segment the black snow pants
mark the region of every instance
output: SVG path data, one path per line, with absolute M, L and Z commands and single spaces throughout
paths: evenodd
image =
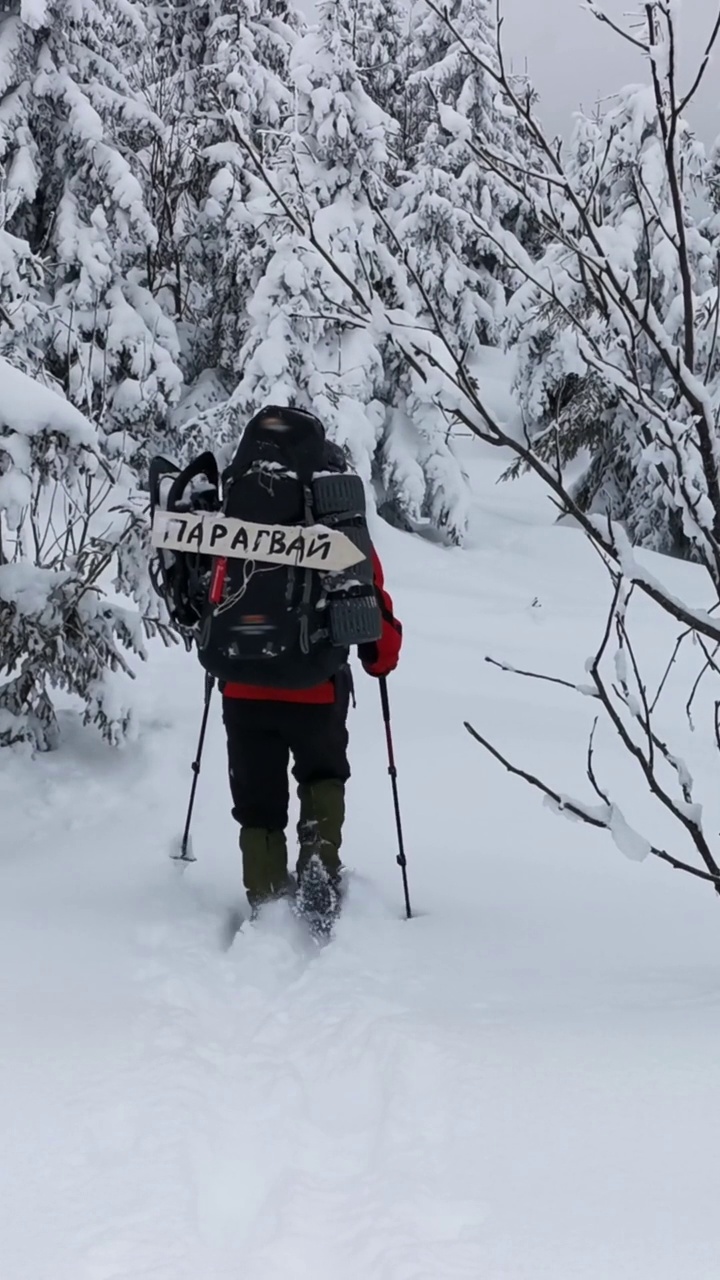
M 289 816 L 289 768 L 291 756 L 294 763 L 293 774 L 299 787 L 331 779 L 346 782 L 350 776 L 347 721 L 352 685 L 350 671 L 347 667 L 336 678 L 336 695 L 334 703 L 320 704 L 223 698 L 223 715 L 227 736 L 229 771 L 234 818 L 242 827 L 261 828 L 270 831 L 285 831 Z

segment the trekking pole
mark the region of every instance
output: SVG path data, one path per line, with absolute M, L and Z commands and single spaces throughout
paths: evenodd
M 180 852 L 172 855 L 175 861 L 189 863 L 196 861 L 192 848 L 190 836 L 190 831 L 203 752 L 212 695 L 215 685 L 215 678 L 206 673 L 205 682 L 205 695 L 203 715 L 196 757 L 192 764 L 193 777 L 185 825 L 180 847 Z
M 399 851 L 396 860 L 401 870 L 402 876 L 407 920 L 412 919 L 412 913 L 407 872 L 407 861 L 405 850 L 397 780 L 398 776 L 395 759 L 387 678 L 383 676 L 380 680 L 380 689 L 384 723 L 385 727 L 389 765 L 388 770 L 392 785 Z

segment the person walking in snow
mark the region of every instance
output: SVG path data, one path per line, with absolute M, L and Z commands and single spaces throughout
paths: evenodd
M 346 657 L 333 675 L 308 685 L 299 658 L 297 686 L 273 685 L 270 673 L 267 685 L 232 679 L 222 686 L 233 816 L 239 824 L 245 889 L 252 909 L 257 912 L 263 903 L 291 892 L 292 884 L 288 863 L 289 771 L 291 760 L 300 803 L 296 873 L 299 895 L 309 912 L 336 911 L 341 881 L 341 848 L 345 809 L 345 788 L 351 772 L 348 757 L 348 713 L 353 694 L 352 674 Z M 395 616 L 378 554 L 371 546 L 372 586 L 380 612 L 381 632 L 378 639 L 357 646 L 364 670 L 373 678 L 386 677 L 397 667 L 402 643 L 402 626 Z M 271 408 L 255 417 L 245 438 L 248 456 L 254 453 L 255 432 L 277 433 L 280 439 L 297 424 L 296 410 Z M 340 452 L 326 441 L 322 432 L 323 465 L 340 465 Z M 312 657 L 308 653 L 308 671 L 312 670 Z M 322 431 L 315 419 L 315 430 Z
M 331 922 L 339 909 L 342 873 L 341 854 L 346 784 L 350 775 L 347 720 L 353 689 L 348 652 L 355 647 L 367 674 L 384 679 L 397 667 L 403 637 L 366 524 L 364 487 L 314 415 L 290 406 L 269 406 L 256 415 L 244 430 L 237 453 L 220 480 L 214 455 L 205 453 L 182 472 L 161 458 L 151 466 L 151 490 L 181 530 L 190 530 L 199 511 L 211 521 L 209 550 L 191 548 L 191 537 L 176 533 L 182 549 L 159 550 L 155 580 L 177 625 L 194 639 L 200 661 L 222 690 L 233 816 L 239 824 L 244 884 L 253 915 L 268 901 L 294 893 L 287 838 L 291 762 L 300 802 L 296 872 L 298 909 L 314 922 Z M 305 558 L 303 528 L 313 549 Z

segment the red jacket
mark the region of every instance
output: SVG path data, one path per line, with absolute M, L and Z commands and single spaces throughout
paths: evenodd
M 375 588 L 382 616 L 383 629 L 380 639 L 375 643 L 359 646 L 359 654 L 365 670 L 371 675 L 379 677 L 389 674 L 398 664 L 402 641 L 402 625 L 394 616 L 392 600 L 384 586 L 384 573 L 377 553 L 373 548 L 372 555 Z M 331 680 L 307 689 L 275 689 L 237 683 L 227 683 L 223 690 L 223 697 L 235 699 L 260 700 L 318 704 L 332 703 L 335 699 L 335 682 Z

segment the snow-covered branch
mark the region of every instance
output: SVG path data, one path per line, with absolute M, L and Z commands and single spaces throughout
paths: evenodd
M 702 867 L 676 858 L 631 828 L 620 806 L 598 782 L 596 762 L 596 735 L 600 717 L 596 717 L 589 737 L 586 774 L 593 790 L 602 803 L 598 806 L 569 798 L 533 774 L 511 763 L 498 749 L 469 725 L 465 725 L 475 740 L 509 771 L 542 792 L 558 812 L 609 832 L 621 851 L 634 858 L 651 854 L 692 875 L 712 882 L 720 893 L 720 866 L 705 829 L 702 806 L 695 801 L 695 783 L 686 763 L 673 752 L 654 727 L 659 695 L 651 703 L 628 628 L 627 615 L 633 588 L 620 576 L 616 581 L 605 628 L 598 650 L 586 666 L 592 685 L 532 672 L 520 671 L 510 665 L 492 660 L 494 665 L 509 673 L 554 684 L 598 700 L 626 755 L 635 762 L 651 794 L 694 849 Z M 605 673 L 608 663 L 612 668 L 612 678 Z

